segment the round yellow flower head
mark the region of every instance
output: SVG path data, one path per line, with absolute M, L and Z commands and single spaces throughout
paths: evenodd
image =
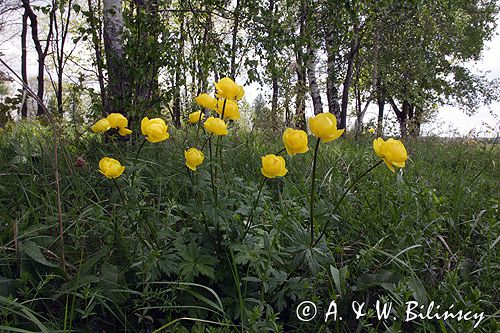
M 210 117 L 205 121 L 204 125 L 205 129 L 210 133 L 220 136 L 226 135 L 228 134 L 227 127 L 227 126 L 223 119 L 211 117 Z
M 308 145 L 308 137 L 306 132 L 302 130 L 296 130 L 291 128 L 287 128 L 283 134 L 283 142 L 286 149 L 289 155 L 292 155 L 306 152 L 309 150 Z
M 191 148 L 184 152 L 184 154 L 186 161 L 186 166 L 190 169 L 194 171 L 196 171 L 196 167 L 202 164 L 204 159 L 204 153 L 199 150 L 195 148 Z
M 217 99 L 212 97 L 206 93 L 204 93 L 194 98 L 196 103 L 199 105 L 208 109 L 215 110 L 216 108 L 217 103 Z
M 376 131 L 375 130 L 374 128 L 369 128 L 368 132 L 372 134 Z
M 310 128 L 314 135 L 319 138 L 324 142 L 329 142 L 334 140 L 340 137 L 343 133 L 345 129 L 339 130 L 337 128 L 337 122 L 336 118 L 333 114 L 329 113 L 320 113 L 314 117 L 309 119 Z
M 118 160 L 112 158 L 106 157 L 105 157 L 100 160 L 99 165 L 100 172 L 105 176 L 110 179 L 114 179 L 119 177 L 123 172 L 125 170 L 125 166 L 122 166 Z
M 170 136 L 168 132 L 168 127 L 163 119 L 157 118 L 152 119 L 148 119 L 148 117 L 144 117 L 141 122 L 141 130 L 144 136 L 145 135 L 147 140 L 154 143 L 162 141 L 168 139 Z
M 197 111 L 189 114 L 189 120 L 188 118 L 189 123 L 194 124 L 198 123 L 203 117 L 201 111 Z
M 126 128 L 128 125 L 128 121 L 126 117 L 119 113 L 111 113 L 106 118 L 110 124 L 111 128 Z
M 220 115 L 222 115 L 224 109 L 224 119 L 235 120 L 241 119 L 240 118 L 240 114 L 238 109 L 238 105 L 235 101 L 231 100 L 227 100 L 219 99 L 217 105 L 216 109 L 215 111 Z M 225 109 L 224 107 L 224 101 L 226 101 Z
M 124 136 L 132 133 L 132 131 L 131 130 L 127 128 L 128 124 L 128 120 L 126 117 L 119 113 L 112 113 L 108 115 L 106 119 L 107 119 L 109 123 L 111 128 L 113 128 L 118 129 L 118 133 L 122 136 Z
M 395 140 L 391 138 L 386 141 L 385 142 L 382 138 L 378 138 L 373 141 L 373 147 L 377 155 L 383 159 L 383 160 L 392 172 L 395 172 L 395 167 L 400 168 L 405 167 L 405 163 L 408 158 L 407 152 L 403 144 L 400 140 Z
M 111 128 L 109 121 L 105 118 L 102 118 L 94 124 L 91 128 L 94 133 L 100 133 L 105 132 Z
M 236 84 L 231 78 L 225 77 L 215 83 L 214 82 L 217 93 L 216 96 L 226 99 L 235 101 L 243 98 L 244 94 L 244 90 L 242 86 Z
M 288 171 L 285 166 L 285 161 L 283 157 L 272 154 L 267 155 L 262 157 L 262 166 L 261 171 L 264 176 L 268 178 L 272 178 L 284 176 Z

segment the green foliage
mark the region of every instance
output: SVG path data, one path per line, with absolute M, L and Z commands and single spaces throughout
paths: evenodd
M 407 301 L 416 300 L 424 304 L 433 300 L 447 308 L 453 303 L 457 308 L 495 314 L 499 288 L 498 251 L 498 146 L 490 143 L 473 144 L 431 138 L 405 142 L 411 158 L 401 174 L 392 174 L 383 164 L 354 186 L 334 216 L 331 210 L 345 189 L 377 159 L 368 140 L 353 141 L 348 138 L 323 145 L 319 153 L 315 220 L 320 226 L 330 222 L 327 237 L 311 249 L 308 228 L 308 195 L 311 173 L 311 152 L 287 159 L 288 175 L 266 182 L 248 235 L 242 239 L 260 184 L 260 155 L 280 149 L 279 139 L 270 144 L 263 136 L 240 131 L 221 141 L 222 159 L 207 160 L 194 174 L 186 171 L 182 150 L 195 134 L 195 129 L 172 131 L 170 140 L 156 144 L 147 143 L 135 162 L 138 146 L 133 140 L 104 142 L 101 136 L 86 135 L 75 141 L 70 129 L 63 132 L 59 155 L 59 170 L 64 228 L 64 262 L 59 239 L 50 129 L 35 123 L 23 122 L 0 133 L 0 213 L 3 226 L 0 233 L 0 316 L 2 330 L 51 331 L 55 330 L 209 332 L 279 332 L 291 331 L 338 332 L 367 331 L 470 332 L 472 322 L 423 320 L 407 323 L 401 315 L 383 325 L 372 312 L 358 321 L 351 315 L 351 301 L 373 303 L 378 300 L 392 301 L 400 313 Z M 294 313 L 299 302 L 313 300 L 322 313 L 335 298 L 344 321 L 324 323 L 321 315 L 311 322 L 300 322 Z M 98 160 L 104 155 L 117 157 L 127 168 L 117 182 L 124 199 L 114 184 L 97 172 Z M 218 203 L 214 202 L 209 171 L 210 165 L 218 169 L 217 187 Z M 479 325 L 477 332 L 494 332 L 499 326 L 492 316 Z M 75 166 L 74 161 L 80 155 L 87 161 L 84 166 Z

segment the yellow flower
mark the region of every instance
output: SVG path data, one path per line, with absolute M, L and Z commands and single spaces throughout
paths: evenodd
M 194 171 L 196 171 L 196 167 L 202 164 L 204 159 L 204 153 L 200 151 L 195 148 L 191 148 L 184 152 L 184 154 L 186 161 L 186 166 L 190 169 Z
M 227 100 L 219 99 L 217 105 L 217 106 L 215 111 L 220 115 L 222 115 L 224 109 L 224 111 L 224 119 L 235 120 L 236 120 L 240 119 L 240 114 L 238 109 L 238 105 L 235 101 L 231 100 Z M 226 102 L 225 109 L 224 106 L 224 100 Z
M 220 136 L 226 135 L 228 134 L 227 127 L 227 126 L 223 119 L 219 118 L 210 117 L 205 121 L 204 125 L 205 129 L 210 133 Z
M 345 129 L 339 130 L 337 128 L 337 122 L 336 118 L 333 114 L 329 113 L 320 113 L 314 117 L 309 119 L 310 128 L 314 135 L 319 138 L 324 142 L 329 142 L 334 140 L 340 137 L 343 133 Z
M 128 125 L 128 120 L 122 114 L 118 113 L 112 113 L 107 116 L 107 119 L 112 129 L 113 128 L 126 128 Z
M 307 133 L 302 130 L 296 130 L 291 128 L 287 128 L 283 134 L 283 142 L 288 154 L 292 155 L 300 153 L 304 153 L 309 150 L 308 145 L 308 138 Z
M 392 172 L 396 172 L 394 167 L 402 168 L 405 167 L 405 163 L 408 158 L 407 152 L 403 144 L 400 140 L 395 140 L 391 138 L 386 141 L 385 142 L 382 138 L 378 138 L 373 141 L 373 147 L 377 155 L 383 159 L 383 160 Z
M 216 96 L 226 99 L 231 100 L 241 100 L 244 95 L 244 90 L 242 86 L 236 84 L 231 78 L 225 77 L 215 83 L 214 82 L 217 92 Z
M 277 156 L 273 154 L 269 154 L 262 157 L 262 166 L 261 171 L 264 176 L 268 178 L 272 178 L 284 176 L 288 171 L 285 166 L 285 161 L 282 156 Z
M 112 158 L 106 157 L 105 157 L 100 160 L 99 165 L 100 172 L 105 176 L 110 179 L 118 178 L 123 172 L 125 170 L 125 166 L 122 166 L 118 160 Z
M 368 132 L 372 134 L 376 131 L 375 130 L 374 128 L 369 128 Z
M 105 118 L 103 118 L 98 121 L 91 127 L 92 131 L 96 133 L 100 133 L 105 132 L 111 128 L 109 121 Z
M 141 122 L 141 130 L 144 136 L 145 135 L 147 140 L 154 143 L 159 142 L 165 140 L 169 138 L 168 127 L 163 119 L 157 118 L 152 119 L 148 119 L 148 117 L 144 117 Z
M 201 114 L 201 111 L 197 111 L 189 114 L 189 120 L 188 118 L 189 123 L 194 124 L 198 123 L 203 117 Z
M 217 99 L 210 96 L 206 93 L 204 93 L 194 98 L 196 103 L 201 106 L 209 109 L 214 110 L 216 109 L 217 101 Z
M 112 113 L 108 115 L 106 119 L 107 119 L 109 123 L 111 128 L 113 128 L 118 129 L 118 133 L 122 136 L 124 136 L 132 133 L 132 131 L 127 128 L 128 124 L 128 120 L 126 117 L 119 113 Z

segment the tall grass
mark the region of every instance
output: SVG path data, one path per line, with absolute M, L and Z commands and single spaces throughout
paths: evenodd
M 22 123 L 0 134 L 0 308 L 1 330 L 16 332 L 39 331 L 244 332 L 370 332 L 385 331 L 432 332 L 469 332 L 473 322 L 425 320 L 406 323 L 400 313 L 395 321 L 379 322 L 372 313 L 359 321 L 349 314 L 352 300 L 372 304 L 378 299 L 391 301 L 400 307 L 410 299 L 424 304 L 434 300 L 447 309 L 449 305 L 489 315 L 476 331 L 498 332 L 499 277 L 499 150 L 496 144 L 473 144 L 436 138 L 405 141 L 411 159 L 402 173 L 393 174 L 382 164 L 352 187 L 334 215 L 331 210 L 354 180 L 378 160 L 371 149 L 371 137 L 344 139 L 322 146 L 318 158 L 314 218 L 320 230 L 328 222 L 327 237 L 311 248 L 308 222 L 313 152 L 287 159 L 288 175 L 265 183 L 257 207 L 253 208 L 261 185 L 260 156 L 282 149 L 279 140 L 240 131 L 220 141 L 223 158 L 207 162 L 191 175 L 184 166 L 183 151 L 195 137 L 194 129 L 173 131 L 171 139 L 159 144 L 146 143 L 137 159 L 138 142 L 115 140 L 113 144 L 96 135 L 73 136 L 69 131 L 61 137 L 59 164 L 65 261 L 62 257 L 53 169 L 53 152 L 50 129 L 34 123 Z M 345 320 L 325 323 L 321 318 L 308 322 L 298 321 L 294 308 L 303 300 L 313 300 L 323 312 L 334 298 Z M 117 181 L 118 188 L 96 170 L 99 159 L 105 155 L 117 158 L 128 168 Z M 216 205 L 211 186 L 210 163 L 218 169 Z M 74 162 L 81 155 L 87 163 L 77 168 Z M 246 237 L 241 241 L 249 219 L 253 221 Z

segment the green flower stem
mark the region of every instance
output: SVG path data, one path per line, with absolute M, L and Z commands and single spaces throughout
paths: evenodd
M 123 204 L 124 206 L 126 203 L 126 201 L 124 196 L 122 192 L 117 183 L 115 178 L 112 178 L 113 181 L 118 191 Z
M 198 147 L 197 146 L 199 135 L 199 133 L 201 125 L 201 120 L 204 115 L 204 112 L 202 111 L 200 111 L 200 115 L 197 124 L 197 128 L 196 132 L 195 141 L 194 147 Z
M 310 237 L 311 241 L 310 243 L 311 247 L 313 247 L 314 239 L 315 228 L 314 223 L 314 208 L 315 186 L 315 179 L 317 160 L 317 155 L 319 150 L 320 138 L 317 138 L 315 148 L 313 162 L 312 177 L 311 186 L 310 207 Z
M 141 151 L 143 148 L 147 140 L 145 137 L 141 144 L 138 150 L 134 159 L 134 167 L 131 179 L 131 185 L 133 186 L 136 174 L 137 166 L 137 161 Z
M 205 214 L 202 211 L 202 218 L 204 226 L 216 253 L 218 258 L 222 258 L 220 256 L 218 247 L 210 231 Z M 185 167 L 188 173 L 194 190 L 195 184 L 195 180 L 189 169 L 189 168 Z M 195 195 L 199 205 L 203 204 L 202 203 L 201 197 L 199 195 Z
M 274 154 L 277 156 L 278 156 L 282 153 L 286 151 L 286 148 L 282 148 L 281 150 Z
M 264 176 L 259 187 L 258 194 L 254 202 L 251 213 L 250 214 L 247 226 L 244 233 L 243 232 L 242 240 L 243 242 L 252 224 L 253 219 L 255 210 L 259 201 L 265 182 L 267 178 L 265 177 Z
M 220 159 L 221 169 L 222 167 L 222 150 L 220 146 L 221 136 L 218 136 L 217 139 L 216 146 L 216 150 L 215 155 L 216 159 Z M 225 98 L 224 100 L 223 107 L 221 115 L 221 119 L 225 120 L 224 119 L 224 116 L 226 105 L 227 100 Z M 217 167 L 215 170 L 215 177 L 217 177 L 217 173 L 218 169 Z
M 120 188 L 117 183 L 115 178 L 112 178 L 113 181 L 119 193 L 120 197 L 122 201 L 123 206 L 127 205 L 126 204 L 126 200 Z M 115 240 L 117 240 L 118 229 L 119 229 L 117 224 L 118 219 L 115 218 L 114 221 L 113 225 L 114 227 Z M 126 213 L 129 219 L 130 220 L 131 220 L 127 210 L 126 208 Z
M 222 111 L 221 118 L 224 119 L 224 115 L 226 106 L 227 99 L 224 99 L 223 107 Z
M 208 135 L 200 149 L 202 151 L 203 151 L 206 145 L 209 140 L 213 135 L 214 134 L 210 134 L 209 137 Z
M 218 207 L 218 200 L 217 189 L 215 185 L 214 178 L 213 161 L 212 142 L 212 136 L 210 136 L 208 140 L 209 141 L 209 145 L 210 165 L 210 170 L 211 184 L 214 200 L 216 207 Z
M 357 178 L 352 183 L 344 192 L 340 199 L 337 203 L 333 209 L 332 214 L 336 213 L 337 210 L 344 199 L 349 192 L 356 184 L 356 183 L 369 173 L 384 161 L 380 160 L 380 161 L 373 165 Z M 311 247 L 315 247 L 319 242 L 325 234 L 328 226 L 330 222 L 326 222 L 320 234 L 316 240 Z
M 120 155 L 120 159 L 123 160 L 124 158 L 122 150 L 119 148 L 114 139 L 113 135 L 108 135 L 112 144 L 117 155 L 119 154 Z

